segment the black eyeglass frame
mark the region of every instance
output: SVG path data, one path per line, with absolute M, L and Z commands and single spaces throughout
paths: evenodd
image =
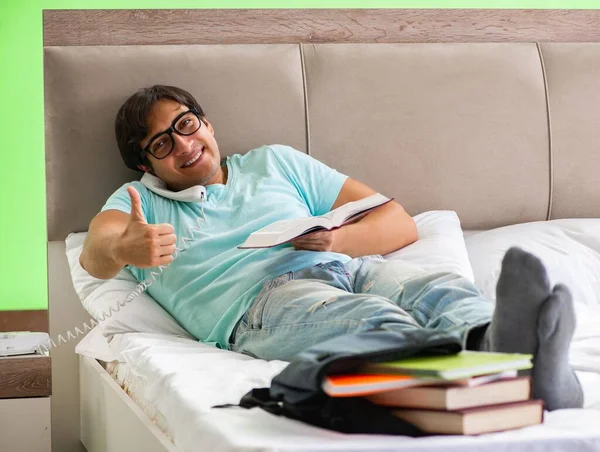
M 175 133 L 181 136 L 189 136 L 197 132 L 202 126 L 203 122 L 197 109 L 193 108 L 181 113 L 172 121 L 171 126 L 167 129 L 163 131 L 157 133 L 149 140 L 148 145 L 143 148 L 141 152 L 141 156 L 143 160 L 146 152 L 155 158 L 159 160 L 166 158 L 173 150 L 175 146 L 175 142 L 172 136 L 172 133 Z M 194 114 L 198 118 L 199 122 L 199 127 L 192 132 L 188 133 L 183 133 L 174 128 L 175 126 L 180 119 L 190 112 Z M 165 134 L 167 134 L 171 140 L 172 145 L 170 150 L 165 156 L 161 157 L 157 157 L 150 148 L 150 147 L 154 140 Z

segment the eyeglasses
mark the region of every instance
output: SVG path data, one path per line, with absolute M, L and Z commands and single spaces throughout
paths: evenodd
M 188 136 L 193 134 L 200 129 L 202 122 L 197 111 L 194 108 L 182 113 L 175 118 L 169 128 L 164 131 L 158 133 L 152 137 L 148 145 L 143 148 L 143 152 L 149 153 L 157 159 L 164 159 L 170 154 L 174 147 L 173 133 L 183 136 Z

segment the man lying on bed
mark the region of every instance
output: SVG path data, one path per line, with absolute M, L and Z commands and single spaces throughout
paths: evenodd
M 456 333 L 468 349 L 534 354 L 533 388 L 535 397 L 544 399 L 548 409 L 582 406 L 583 398 L 580 384 L 568 363 L 568 351 L 575 325 L 574 310 L 569 290 L 563 286 L 550 287 L 544 266 L 537 258 L 513 247 L 504 257 L 497 289 L 497 306 L 482 298 L 473 284 L 456 274 L 440 273 L 432 274 L 405 263 L 384 261 L 380 256 L 417 241 L 416 225 L 400 204 L 392 201 L 352 225 L 299 238 L 290 245 L 246 251 L 237 248 L 251 233 L 276 220 L 321 215 L 348 202 L 370 196 L 375 190 L 347 177 L 304 154 L 284 146 L 267 146 L 221 161 L 214 130 L 196 100 L 188 92 L 174 87 L 156 86 L 135 92 L 118 111 L 115 125 L 118 145 L 126 166 L 156 175 L 174 192 L 198 185 L 207 186 L 206 202 L 179 202 L 156 195 L 136 180 L 118 189 L 91 223 L 80 261 L 83 267 L 94 277 L 109 279 L 127 265 L 140 281 L 149 277 L 152 266 L 170 265 L 148 291 L 177 321 L 202 342 L 263 358 L 289 360 L 302 349 L 335 336 L 372 328 L 407 329 L 432 328 Z M 177 238 L 187 237 L 203 215 L 200 229 L 189 243 L 177 242 L 185 250 L 174 260 Z

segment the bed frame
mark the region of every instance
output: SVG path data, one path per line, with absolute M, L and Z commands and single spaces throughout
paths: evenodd
M 174 452 L 179 451 L 167 438 L 163 433 L 133 401 L 119 385 L 94 358 L 79 356 L 80 394 L 81 441 L 89 451 L 109 451 L 142 450 L 148 452 Z
M 44 47 L 50 336 L 56 338 L 89 319 L 74 292 L 65 255 L 65 238 L 69 232 L 83 231 L 115 187 L 140 175 L 124 168 L 114 144 L 112 122 L 117 108 L 135 88 L 156 83 L 178 84 L 197 95 L 216 131 L 223 155 L 246 151 L 257 145 L 279 142 L 291 145 L 399 200 L 411 214 L 438 209 L 457 210 L 465 229 L 485 229 L 514 223 L 572 217 L 600 217 L 600 186 L 596 183 L 600 168 L 600 44 L 600 11 L 522 10 L 160 10 L 78 11 L 44 10 Z M 75 339 L 52 350 L 52 433 L 54 450 L 64 452 L 87 450 L 91 452 L 132 450 L 169 451 L 177 450 L 95 360 L 74 355 Z

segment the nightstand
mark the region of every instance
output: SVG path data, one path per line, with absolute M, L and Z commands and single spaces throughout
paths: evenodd
M 0 450 L 8 452 L 51 452 L 50 412 L 51 378 L 51 361 L 49 356 L 33 354 L 17 356 L 0 357 Z

